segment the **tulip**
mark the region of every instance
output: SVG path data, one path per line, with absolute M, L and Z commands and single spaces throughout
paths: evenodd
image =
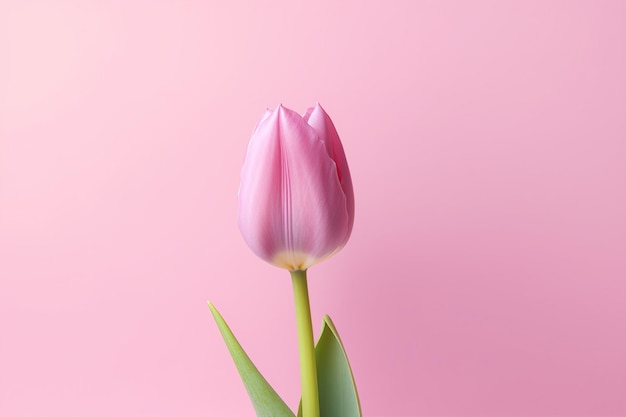
M 250 141 L 241 174 L 238 223 L 245 241 L 257 256 L 274 265 L 293 271 L 304 270 L 338 252 L 346 243 L 351 233 L 354 219 L 354 197 L 351 179 L 344 151 L 333 123 L 318 103 L 303 116 L 280 105 L 272 113 L 268 110 L 257 125 Z
M 257 125 L 250 141 L 241 174 L 238 223 L 244 239 L 256 255 L 270 263 L 290 271 L 293 285 L 300 356 L 302 391 L 302 417 L 319 417 L 319 401 L 316 362 L 306 272 L 309 267 L 337 253 L 346 243 L 351 234 L 354 218 L 354 198 L 351 178 L 343 148 L 333 122 L 318 103 L 302 116 L 280 105 L 273 111 L 267 111 Z

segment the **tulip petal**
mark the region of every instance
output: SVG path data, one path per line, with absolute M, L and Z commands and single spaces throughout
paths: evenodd
M 337 169 L 323 142 L 315 130 L 297 113 L 279 105 L 257 128 L 250 142 L 242 171 L 239 195 L 239 226 L 247 243 L 258 256 L 275 265 L 292 270 L 305 269 L 331 255 L 344 244 L 350 227 L 346 198 L 337 174 Z
M 265 121 L 272 113 L 270 109 L 266 109 L 264 113 L 257 123 L 253 131 L 253 135 L 254 135 L 263 121 Z
M 336 164 L 339 179 L 344 193 L 346 197 L 348 214 L 350 222 L 346 238 L 346 242 L 351 234 L 353 224 L 355 207 L 353 186 L 346 156 L 338 134 L 332 121 L 318 102 L 315 107 L 309 108 L 303 117 L 306 122 L 316 130 L 318 134 L 324 143 L 329 154 Z

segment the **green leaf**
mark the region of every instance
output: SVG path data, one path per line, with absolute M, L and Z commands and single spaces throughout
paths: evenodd
M 261 374 L 245 352 L 226 323 L 221 315 L 213 305 L 209 302 L 208 304 L 210 309 L 242 379 L 256 412 L 258 417 L 295 417 L 294 414 Z
M 320 407 L 320 417 L 361 417 L 361 408 L 355 383 L 346 353 L 335 326 L 329 316 L 325 314 L 322 330 L 316 346 L 316 362 Z M 300 407 L 297 416 L 302 417 Z

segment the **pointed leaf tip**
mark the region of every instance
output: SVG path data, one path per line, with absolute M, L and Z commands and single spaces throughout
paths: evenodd
M 324 315 L 323 326 L 316 348 L 316 353 L 320 399 L 320 417 L 331 417 L 335 416 L 350 417 L 361 417 L 361 408 L 357 390 L 353 375 L 346 352 L 337 330 L 330 316 Z
M 237 368 L 250 398 L 252 402 L 258 417 L 295 417 L 294 414 L 276 392 L 258 370 L 249 357 L 243 349 L 219 312 L 211 302 L 207 302 L 213 316 Z
M 336 328 L 329 315 L 325 315 L 323 319 L 322 328 L 317 344 L 315 348 L 316 352 L 320 408 L 320 417 L 362 417 L 360 402 L 353 375 L 346 353 Z M 302 417 L 301 410 L 298 410 L 298 417 Z

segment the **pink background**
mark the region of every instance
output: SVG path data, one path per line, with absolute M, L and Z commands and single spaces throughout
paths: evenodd
M 294 314 L 288 273 L 262 263 L 245 245 L 236 227 L 236 197 L 239 173 L 249 135 L 264 109 L 281 103 L 300 111 L 320 100 L 335 121 L 344 143 L 355 184 L 357 215 L 352 239 L 340 255 L 310 271 L 313 312 L 318 327 L 323 313 L 332 315 L 347 345 L 366 416 L 626 416 L 626 1 L 315 1 L 0 1 L 0 416 L 253 416 L 253 410 L 204 301 L 210 299 L 219 307 L 259 367 L 294 409 L 297 403 L 299 383 Z

